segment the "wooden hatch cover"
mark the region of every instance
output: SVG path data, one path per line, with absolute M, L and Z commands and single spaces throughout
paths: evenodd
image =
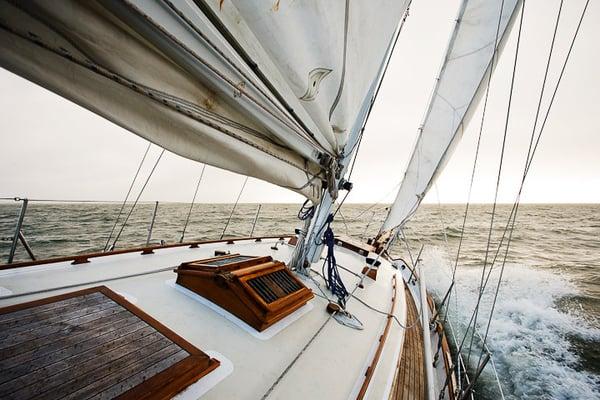
M 169 399 L 217 367 L 219 363 L 107 287 L 101 286 L 30 302 L 0 308 L 0 399 L 28 399 L 32 398 L 55 399 L 61 398 L 78 399 L 88 398 L 99 399 Z
M 238 317 L 259 331 L 262 331 L 306 304 L 314 295 L 304 284 L 293 275 L 283 262 L 273 260 L 270 256 L 261 257 L 232 254 L 184 263 L 175 270 L 177 274 L 177 283 L 209 300 Z

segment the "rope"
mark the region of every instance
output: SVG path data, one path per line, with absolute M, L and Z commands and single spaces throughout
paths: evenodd
M 130 185 L 126 195 L 122 203 L 120 208 L 116 219 L 113 225 L 104 247 L 102 251 L 106 251 L 108 247 L 113 234 L 116 227 L 121 216 L 125 206 L 142 166 L 151 147 L 151 143 L 149 142 L 147 147 L 139 164 L 133 179 Z
M 506 142 L 511 110 L 517 66 L 521 38 L 525 4 L 525 0 L 523 0 L 521 11 L 519 26 L 511 79 L 507 109 L 505 120 L 503 138 L 496 183 L 494 199 L 490 221 L 490 225 L 486 247 L 480 285 L 480 295 L 476 304 L 474 322 L 474 326 L 476 328 L 479 311 L 480 301 L 483 294 L 482 290 L 491 243 L 497 204 L 498 195 L 506 146 Z M 467 364 L 469 363 L 471 354 L 474 334 L 472 335 L 467 356 Z
M 300 209 L 297 216 L 298 219 L 304 221 L 313 217 L 315 212 L 315 205 L 311 203 L 309 207 L 308 203 L 311 201 L 308 198 L 303 204 Z
M 288 365 L 269 388 L 262 397 L 261 400 L 267 399 L 275 388 L 284 377 L 294 365 L 305 351 L 322 331 L 326 325 L 333 317 L 337 312 L 333 311 L 314 334 L 300 351 Z
M 118 240 L 124 229 L 139 200 L 148 183 L 154 172 L 162 157 L 166 150 L 163 148 L 156 161 L 152 169 L 146 179 L 132 206 L 123 223 L 110 248 L 110 251 L 114 249 Z
M 237 206 L 244 189 L 248 180 L 248 176 L 246 176 L 240 191 L 234 204 L 232 208 L 231 212 L 222 232 L 220 239 L 223 239 L 229 224 L 233 216 L 235 210 Z
M 184 225 L 180 239 L 179 243 L 182 243 L 184 239 L 185 234 L 193 208 L 198 191 L 200 184 L 202 180 L 206 165 L 205 163 L 202 168 L 201 172 L 193 197 Z
M 327 279 L 325 280 L 327 288 L 331 291 L 332 294 L 338 298 L 338 302 L 343 309 L 345 306 L 346 298 L 349 294 L 342 280 L 337 267 L 334 251 L 335 243 L 333 231 L 331 227 L 331 223 L 333 220 L 333 214 L 330 214 L 326 221 L 327 227 L 324 233 L 324 242 L 327 247 L 327 255 L 323 266 L 327 265 Z

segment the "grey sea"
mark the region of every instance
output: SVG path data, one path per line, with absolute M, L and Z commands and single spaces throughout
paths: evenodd
M 501 399 L 500 391 L 493 389 L 494 366 L 507 399 L 600 399 L 600 205 L 521 205 L 508 251 L 506 241 L 498 248 L 511 207 L 500 204 L 494 217 L 496 222 L 489 241 L 491 205 L 471 205 L 458 260 L 457 254 L 465 205 L 424 205 L 405 230 L 409 251 L 404 241 L 396 244 L 391 253 L 407 260 L 415 256 L 423 246 L 421 257 L 426 273 L 427 284 L 438 302 L 443 298 L 452 279 L 453 268 L 457 264 L 455 290 L 448 302 L 448 319 L 453 322 L 456 340 L 461 341 L 477 300 L 482 279 L 482 267 L 487 254 L 487 271 L 496 257 L 478 315 L 478 332 L 485 340 L 493 356 L 494 364 L 488 364 L 477 387 L 477 398 Z M 31 202 L 25 217 L 23 231 L 36 256 L 41 258 L 102 250 L 121 206 L 115 203 L 63 203 Z M 375 235 L 386 213 L 384 205 L 345 205 L 334 221 L 334 232 L 362 238 Z M 197 204 L 193 208 L 184 240 L 212 239 L 221 236 L 232 208 L 229 204 Z M 292 232 L 300 224 L 296 217 L 299 204 L 263 204 L 253 235 L 268 235 Z M 154 243 L 179 241 L 190 204 L 160 202 L 150 242 Z M 119 237 L 116 248 L 146 244 L 154 203 L 138 204 Z M 0 258 L 6 262 L 20 203 L 6 201 L 0 204 Z M 247 236 L 251 233 L 258 204 L 239 204 L 224 236 Z M 471 332 L 466 332 L 465 355 L 471 347 L 471 361 L 477 362 L 483 339 L 476 335 L 470 347 Z M 502 278 L 489 328 L 488 321 L 501 271 Z M 19 260 L 28 259 L 25 251 L 20 246 L 15 257 Z M 118 223 L 113 238 L 122 228 Z

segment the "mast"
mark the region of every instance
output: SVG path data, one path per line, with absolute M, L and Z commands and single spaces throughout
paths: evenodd
M 356 120 L 356 124 L 351 131 L 344 152 L 345 156 L 340 163 L 341 177 L 335 181 L 336 189 L 345 181 L 345 177 L 351 159 L 357 156 L 358 146 L 364 131 L 384 78 L 396 44 L 407 17 L 410 4 L 412 0 L 406 2 L 403 17 L 400 22 L 390 41 L 384 58 L 379 68 L 378 74 L 373 82 L 369 91 L 370 95 L 365 101 Z M 309 263 L 316 262 L 321 255 L 324 244 L 318 241 L 322 228 L 325 224 L 335 200 L 329 191 L 324 194 L 319 205 L 315 216 L 311 222 L 310 229 L 306 237 L 306 250 L 300 250 L 305 252 L 306 256 L 301 258 Z M 351 190 L 352 186 L 351 182 L 347 181 L 349 184 L 345 190 Z

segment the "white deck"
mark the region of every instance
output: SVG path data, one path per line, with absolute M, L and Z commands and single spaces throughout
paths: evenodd
M 327 301 L 319 296 L 321 292 L 310 279 L 302 279 L 316 294 L 309 306 L 299 310 L 275 331 L 262 336 L 250 331 L 219 310 L 173 286 L 174 273 L 172 269 L 182 262 L 212 257 L 215 250 L 224 250 L 247 255 L 268 255 L 285 262 L 290 258 L 293 247 L 287 244 L 278 244 L 278 250 L 271 249 L 277 239 L 266 239 L 262 242 L 238 241 L 233 244 L 218 243 L 204 244 L 197 248 L 180 247 L 155 250 L 155 254 L 130 253 L 90 259 L 91 263 L 76 265 L 65 262 L 0 271 L 0 285 L 19 297 L 0 296 L 0 307 L 94 286 L 104 285 L 134 300 L 136 305 L 203 351 L 221 354 L 222 365 L 180 395 L 184 398 L 221 399 L 237 398 L 260 399 L 270 390 L 268 399 L 354 399 L 363 382 L 367 367 L 371 362 L 386 320 L 385 316 L 369 309 L 354 299 L 348 301 L 346 309 L 364 323 L 364 330 L 360 331 L 342 325 L 330 318 L 325 309 Z M 374 399 L 387 398 L 404 333 L 397 324 L 393 323 L 366 397 Z M 397 271 L 385 260 L 381 260 L 377 282 L 365 277 L 363 289 L 358 289 L 355 294 L 374 308 L 389 312 L 392 295 L 392 277 Z M 336 246 L 336 257 L 339 264 L 359 274 L 365 265 L 365 257 Z M 401 277 L 399 273 L 396 314 L 400 321 L 405 321 L 406 306 Z M 358 277 L 340 269 L 343 280 L 350 291 L 355 287 Z M 312 265 L 314 270 L 322 271 L 320 263 Z M 314 278 L 324 286 L 322 279 L 315 274 Z

